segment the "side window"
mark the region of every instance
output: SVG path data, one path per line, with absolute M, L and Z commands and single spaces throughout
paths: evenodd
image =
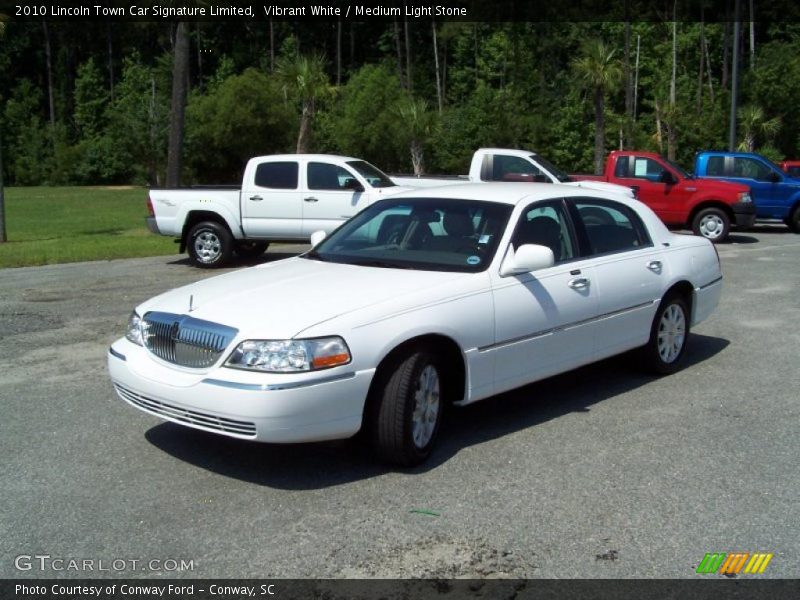
M 256 169 L 255 178 L 254 182 L 256 186 L 261 187 L 279 189 L 296 189 L 298 185 L 298 162 L 266 162 L 258 165 Z
M 633 173 L 629 176 L 640 179 L 646 179 L 654 182 L 658 182 L 665 170 L 661 164 L 652 159 L 644 157 L 634 157 Z
M 720 176 L 720 177 L 724 175 L 724 168 L 725 158 L 721 156 L 710 156 L 708 160 L 706 171 L 707 176 Z
M 618 156 L 616 162 L 614 175 L 618 178 L 623 178 L 628 177 L 629 156 Z
M 543 176 L 540 170 L 527 160 L 521 157 L 504 155 L 495 155 L 493 158 L 493 164 L 491 176 L 491 181 L 523 181 L 527 182 L 534 181 L 546 181 Z
M 575 201 L 575 206 L 587 237 L 592 255 L 632 250 L 651 245 L 652 243 L 642 222 L 632 209 L 624 205 L 612 201 L 589 199 L 580 199 Z
M 308 188 L 314 190 L 335 190 L 340 191 L 351 189 L 356 180 L 352 173 L 342 167 L 332 164 L 317 162 L 309 162 L 307 170 L 307 178 Z
M 766 165 L 759 161 L 751 158 L 741 157 L 734 157 L 734 176 L 739 177 L 765 181 L 769 180 L 770 169 Z
M 546 246 L 552 250 L 556 262 L 569 260 L 575 257 L 575 245 L 570 230 L 568 221 L 563 204 L 559 201 L 536 203 L 526 208 L 516 226 L 511 242 L 515 249 L 524 244 L 534 244 Z

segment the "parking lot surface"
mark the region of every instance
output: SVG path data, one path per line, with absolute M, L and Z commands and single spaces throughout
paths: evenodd
M 630 356 L 619 357 L 448 413 L 438 448 L 425 466 L 407 472 L 384 467 L 354 442 L 275 446 L 232 440 L 163 422 L 125 405 L 114 393 L 105 368 L 108 345 L 122 334 L 132 307 L 159 292 L 219 273 L 193 269 L 179 256 L 0 270 L 0 504 L 0 577 L 383 577 L 664 578 L 721 577 L 694 573 L 708 552 L 774 552 L 763 578 L 800 576 L 800 520 L 796 517 L 800 489 L 800 376 L 800 238 L 781 227 L 758 227 L 719 247 L 726 282 L 718 312 L 694 331 L 683 371 L 659 379 L 638 373 Z M 56 559 L 94 559 L 94 569 L 20 568 L 19 556 L 44 554 Z M 277 260 L 302 248 L 278 246 L 259 260 Z

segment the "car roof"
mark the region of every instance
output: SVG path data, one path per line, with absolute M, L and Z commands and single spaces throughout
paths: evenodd
M 257 156 L 250 160 L 267 161 L 265 160 L 278 161 L 282 160 L 287 161 L 293 161 L 302 160 L 306 161 L 321 160 L 333 162 L 338 162 L 363 161 L 363 159 L 348 156 L 327 154 L 293 154 L 281 154 Z
M 471 183 L 421 188 L 389 196 L 388 199 L 403 198 L 435 198 L 485 201 L 513 205 L 557 198 L 574 197 L 609 199 L 633 206 L 634 202 L 620 194 L 575 186 L 549 183 L 517 182 L 487 182 L 483 183 Z

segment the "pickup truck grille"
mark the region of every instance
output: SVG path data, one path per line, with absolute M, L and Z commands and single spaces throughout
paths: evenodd
M 238 333 L 237 329 L 183 315 L 153 311 L 146 314 L 143 319 L 144 339 L 145 347 L 152 353 L 163 360 L 180 366 L 192 368 L 205 368 L 213 365 Z

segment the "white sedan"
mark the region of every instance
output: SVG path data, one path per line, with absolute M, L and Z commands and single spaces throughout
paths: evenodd
M 302 442 L 351 437 L 361 430 L 384 460 L 408 466 L 420 463 L 431 453 L 446 405 L 465 405 L 636 347 L 650 369 L 667 374 L 679 369 L 691 327 L 706 318 L 718 304 L 723 276 L 714 245 L 702 238 L 670 233 L 652 211 L 638 201 L 610 193 L 550 184 L 466 184 L 409 192 L 376 203 L 353 217 L 302 255 L 233 272 L 164 293 L 136 307 L 125 335 L 111 345 L 107 363 L 117 394 L 134 407 L 179 424 L 232 437 L 263 442 Z

